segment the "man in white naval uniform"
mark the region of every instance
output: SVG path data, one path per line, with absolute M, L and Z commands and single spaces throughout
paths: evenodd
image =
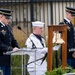
M 28 63 L 32 61 L 34 61 L 40 58 L 45 56 L 45 55 L 48 51 L 48 49 L 46 47 L 44 38 L 41 36 L 43 31 L 44 23 L 39 21 L 34 21 L 36 22 L 32 22 L 33 29 L 33 33 L 31 33 L 28 39 L 27 38 L 25 45 L 26 43 L 27 48 L 32 48 L 36 49 L 36 53 L 34 54 L 35 53 L 30 53 L 30 57 Z M 27 69 L 30 75 L 45 75 L 45 73 L 47 69 L 47 63 L 45 59 L 41 65 L 42 59 L 37 61 L 33 63 L 32 63 L 27 66 Z

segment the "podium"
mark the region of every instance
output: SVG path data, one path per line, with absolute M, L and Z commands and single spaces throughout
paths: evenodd
M 47 63 L 47 68 L 49 70 L 47 71 L 52 70 L 52 51 L 53 53 L 52 49 L 53 45 L 52 41 L 53 37 L 53 31 L 61 31 L 62 33 L 62 38 L 65 42 L 66 43 L 62 44 L 62 67 L 66 67 L 67 65 L 67 25 L 50 25 L 52 26 L 48 26 L 48 50 Z
M 12 55 L 10 56 L 21 55 L 22 57 L 22 75 L 27 75 L 26 71 L 27 72 L 26 70 L 27 66 L 25 66 L 24 62 L 25 64 L 24 59 L 24 55 L 28 54 L 29 55 L 32 53 L 36 54 L 35 51 L 36 53 L 36 49 L 23 48 L 21 48 L 15 51 L 9 51 L 3 54 L 6 55 Z
M 36 50 L 36 49 L 24 48 L 20 48 L 20 49 L 13 51 L 9 51 L 3 54 L 10 55 L 23 55 L 27 54 L 30 55 L 30 52 L 35 52 Z

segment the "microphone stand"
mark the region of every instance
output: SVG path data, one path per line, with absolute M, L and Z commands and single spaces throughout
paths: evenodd
M 32 49 L 35 49 L 36 47 L 34 43 L 31 38 L 28 38 L 31 40 L 32 44 Z M 25 34 L 26 34 L 27 37 L 29 37 L 21 28 L 21 27 L 18 26 L 17 28 L 20 30 Z

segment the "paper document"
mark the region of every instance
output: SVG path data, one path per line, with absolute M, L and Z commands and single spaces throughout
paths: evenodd
M 56 45 L 53 47 L 53 51 L 55 51 L 60 50 L 58 49 L 62 46 L 60 45 Z

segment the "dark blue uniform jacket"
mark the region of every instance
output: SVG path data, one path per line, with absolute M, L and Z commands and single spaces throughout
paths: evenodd
M 0 66 L 10 66 L 10 64 L 11 60 L 10 62 L 11 58 L 10 55 L 3 55 L 3 52 L 12 51 L 14 47 L 18 47 L 19 48 L 18 44 L 14 38 L 13 33 L 12 35 L 12 30 L 9 25 L 7 25 L 3 26 L 1 22 L 0 25 Z
M 64 21 L 59 23 L 60 24 L 64 24 L 68 25 L 69 28 L 67 30 L 67 58 L 72 58 L 72 56 L 73 52 L 69 52 L 69 49 L 75 48 L 75 43 L 74 36 L 75 38 L 74 33 L 75 35 L 74 30 L 74 25 L 73 27 L 72 23 L 68 23 L 64 18 Z

